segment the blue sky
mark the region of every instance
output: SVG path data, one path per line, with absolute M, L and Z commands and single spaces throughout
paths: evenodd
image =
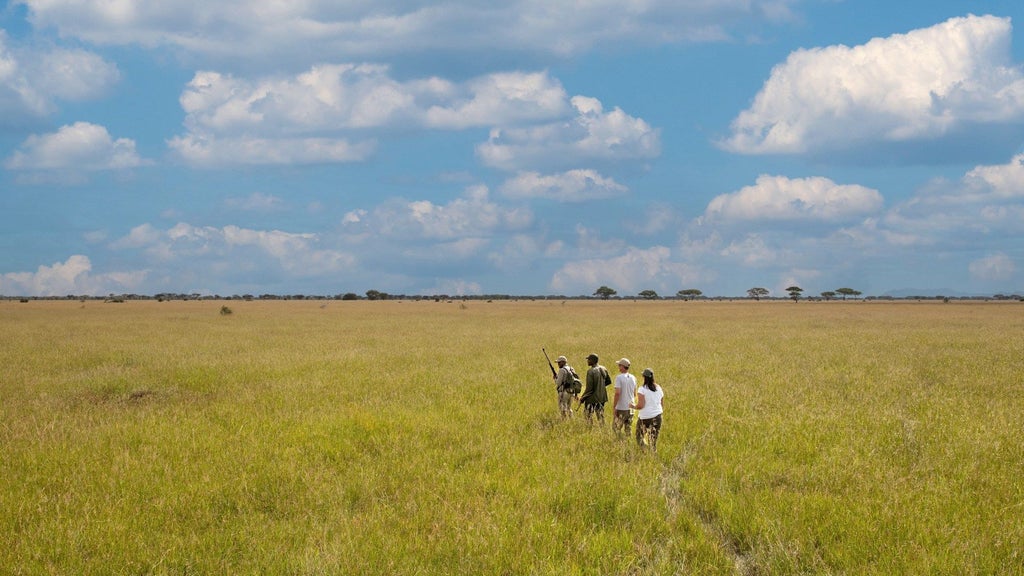
M 742 296 L 755 285 L 780 296 L 794 283 L 811 295 L 846 286 L 874 296 L 911 289 L 922 293 L 1011 294 L 1024 292 L 1024 12 L 1020 1 L 915 1 L 763 0 L 416 1 L 328 2 L 21 0 L 1 4 L 0 29 L 0 295 L 212 294 L 336 294 L 377 290 L 394 294 L 588 295 L 604 284 L 627 296 L 649 289 L 666 296 L 693 287 L 710 296 Z

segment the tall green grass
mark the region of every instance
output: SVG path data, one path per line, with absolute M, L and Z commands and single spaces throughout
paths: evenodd
M 216 302 L 36 303 L 0 302 L 0 565 L 11 573 L 548 574 L 773 574 L 1014 573 L 1021 568 L 1024 444 L 1018 439 L 1024 427 L 1024 307 L 1008 303 L 554 302 L 289 302 L 232 302 L 232 315 L 221 315 Z M 607 366 L 628 355 L 637 369 L 650 365 L 667 391 L 665 425 L 657 454 L 644 453 L 606 427 L 561 421 L 541 346 L 579 367 L 596 351 Z

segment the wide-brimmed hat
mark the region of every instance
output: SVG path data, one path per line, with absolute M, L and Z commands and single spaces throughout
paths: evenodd
M 617 361 L 617 364 L 624 367 L 628 369 L 629 368 L 631 364 L 628 358 L 621 358 L 621 359 Z
M 556 362 L 561 363 L 567 363 L 567 358 L 564 356 L 559 356 L 556 360 Z
M 591 353 L 587 357 L 586 356 L 587 360 L 591 360 L 596 362 L 599 358 L 597 354 Z
M 653 379 L 654 374 L 652 370 L 649 368 L 645 368 L 641 374 L 645 377 L 652 377 Z

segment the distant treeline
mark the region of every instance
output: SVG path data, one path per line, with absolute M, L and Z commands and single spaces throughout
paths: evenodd
M 305 300 L 324 301 L 339 300 L 344 301 L 367 300 L 426 301 L 444 302 L 453 301 L 590 300 L 636 301 L 643 300 L 714 301 L 755 300 L 751 297 L 703 296 L 692 297 L 670 296 L 657 297 L 639 296 L 613 296 L 608 298 L 593 296 L 487 294 L 483 295 L 420 295 L 390 294 L 372 290 L 363 295 L 350 292 L 333 295 L 308 295 L 300 294 L 284 295 L 270 294 L 252 295 L 248 294 L 231 296 L 176 293 L 164 293 L 152 295 L 128 294 L 100 296 L 88 295 L 44 296 L 0 296 L 0 300 L 35 301 L 59 301 L 70 300 L 121 303 L 127 301 L 228 301 Z M 866 296 L 858 298 L 842 299 L 809 296 L 800 298 L 801 301 L 813 302 L 824 301 L 953 301 L 1024 301 L 1024 296 L 1017 294 L 997 294 L 989 296 L 946 296 L 940 295 L 896 296 Z M 761 296 L 760 301 L 784 301 L 793 299 L 788 296 Z

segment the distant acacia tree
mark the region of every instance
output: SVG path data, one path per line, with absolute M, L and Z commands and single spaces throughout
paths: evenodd
M 603 299 L 608 299 L 612 296 L 616 295 L 617 291 L 607 286 L 602 286 L 595 290 L 593 295 L 601 297 Z
M 789 297 L 795 302 L 797 302 L 801 296 L 803 289 L 799 287 L 794 285 L 785 289 L 789 293 Z
M 761 287 L 753 287 L 747 291 L 748 296 L 755 299 L 759 301 L 761 297 L 765 297 L 769 295 L 770 291 L 768 289 Z
M 390 296 L 386 293 L 371 289 L 366 292 L 366 296 L 368 300 L 387 300 Z
M 643 291 L 639 292 L 639 296 L 645 299 L 653 300 L 654 299 L 658 299 L 658 294 L 653 290 L 643 290 Z
M 843 296 L 843 300 L 845 300 L 847 296 L 857 296 L 861 295 L 861 292 L 853 289 L 844 287 L 845 288 L 838 288 L 835 292 Z
M 343 300 L 356 300 L 358 299 L 358 295 L 354 293 L 350 292 L 344 294 L 341 298 Z
M 684 289 L 677 292 L 677 297 L 682 298 L 688 300 L 700 297 L 702 295 L 702 291 L 698 289 Z
M 825 300 L 830 300 L 836 297 L 837 293 L 834 291 L 825 291 L 821 293 L 821 295 Z

